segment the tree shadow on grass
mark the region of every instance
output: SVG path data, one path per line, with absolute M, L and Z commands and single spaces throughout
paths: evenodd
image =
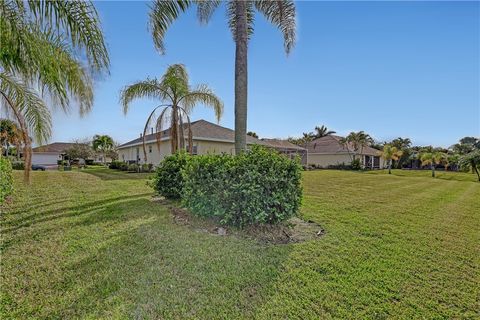
M 73 216 L 77 216 L 97 210 L 107 205 L 136 199 L 151 195 L 151 193 L 143 193 L 127 196 L 122 196 L 109 198 L 85 203 L 80 205 L 70 206 L 37 212 L 27 215 L 22 216 L 18 219 L 10 220 L 2 224 L 2 226 L 8 225 L 12 227 L 1 228 L 1 234 L 7 234 L 24 227 L 28 227 L 36 224 Z
M 130 180 L 147 179 L 153 174 L 149 173 L 140 173 L 121 171 L 112 169 L 104 168 L 100 169 L 97 168 L 93 169 L 86 169 L 81 172 L 98 177 L 102 180 Z
M 193 231 L 187 227 L 174 224 L 165 206 L 153 205 L 148 199 L 130 199 L 124 202 L 109 205 L 102 214 L 94 213 L 83 215 L 68 226 L 64 244 L 71 244 L 73 239 L 82 243 L 66 256 L 61 252 L 51 252 L 50 255 L 62 255 L 62 266 L 51 266 L 61 271 L 61 278 L 49 283 L 49 288 L 39 288 L 39 292 L 26 292 L 25 301 L 39 304 L 34 315 L 43 318 L 98 318 L 102 317 L 121 318 L 205 318 L 251 318 L 258 307 L 268 298 L 265 294 L 271 283 L 275 281 L 282 269 L 282 264 L 291 249 L 291 245 L 275 246 L 263 246 L 254 241 L 228 236 L 224 237 Z M 48 277 L 51 270 L 43 269 L 36 273 L 35 277 Z M 38 302 L 37 294 L 45 294 L 49 297 Z M 23 265 L 19 268 L 36 267 Z

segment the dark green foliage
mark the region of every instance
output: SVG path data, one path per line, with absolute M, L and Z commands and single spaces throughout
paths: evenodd
M 139 165 L 137 164 L 131 164 L 129 165 L 128 166 L 128 171 L 133 172 L 139 172 Z
M 152 171 L 153 169 L 153 165 L 151 164 L 142 164 L 141 167 L 141 172 L 147 172 L 147 173 Z
M 181 171 L 186 167 L 187 163 L 191 157 L 184 151 L 180 151 L 172 155 L 166 157 L 157 168 L 151 182 L 152 187 L 161 195 L 167 198 L 174 199 L 180 199 L 182 194 L 184 183 L 184 179 Z
M 351 167 L 352 170 L 360 170 L 362 169 L 362 165 L 361 164 L 360 159 L 354 159 L 351 163 L 350 167 Z
M 13 170 L 24 170 L 25 166 L 23 161 L 15 161 L 11 163 L 11 166 Z
M 109 166 L 110 169 L 120 169 L 122 164 L 125 162 L 122 161 L 115 160 L 111 162 Z
M 328 165 L 327 169 L 347 170 L 352 170 L 352 166 L 349 164 L 341 163 L 337 163 L 339 164 L 332 165 Z
M 274 151 L 255 145 L 252 150 L 237 156 L 223 155 L 205 155 L 192 157 L 184 171 L 183 201 L 184 205 L 197 215 L 218 217 L 224 223 L 239 226 L 243 226 L 248 224 L 273 223 L 285 220 L 295 215 L 299 208 L 302 196 L 301 179 L 301 167 L 298 162 L 287 158 Z
M 8 195 L 9 196 L 13 191 L 13 181 L 12 168 L 11 164 L 9 160 L 3 157 L 0 157 L 0 204 L 2 204 Z

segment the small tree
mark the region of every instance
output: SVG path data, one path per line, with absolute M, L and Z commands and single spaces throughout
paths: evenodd
M 432 177 L 435 177 L 435 166 L 438 164 L 442 163 L 446 157 L 446 154 L 441 152 L 435 151 L 431 152 L 423 153 L 420 157 L 423 166 L 428 165 L 430 165 L 432 172 Z
M 480 183 L 480 174 L 478 170 L 478 167 L 480 167 L 480 150 L 476 150 L 474 151 L 469 153 L 463 156 L 459 159 L 459 162 L 460 166 L 469 168 L 474 172 L 477 174 L 478 180 Z
M 70 160 L 79 159 L 86 161 L 86 159 L 90 158 L 94 155 L 94 151 L 90 145 L 88 144 L 90 143 L 77 141 L 71 146 L 65 150 L 65 154 Z
M 114 146 L 114 142 L 112 138 L 110 136 L 106 135 L 95 135 L 92 142 L 93 148 L 95 151 L 100 152 L 103 156 L 103 162 L 105 166 L 106 164 L 106 159 L 107 153 L 113 150 Z
M 391 174 L 392 160 L 397 160 L 402 156 L 403 152 L 395 147 L 388 144 L 386 144 L 381 152 L 379 152 L 380 156 L 384 158 L 384 159 L 388 161 L 388 173 Z

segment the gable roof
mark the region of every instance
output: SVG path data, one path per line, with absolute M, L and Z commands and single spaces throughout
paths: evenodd
M 353 153 L 354 148 L 352 144 L 350 143 L 346 146 L 343 144 L 341 142 L 342 137 L 334 135 L 329 135 L 314 140 L 308 143 L 306 147 L 309 153 L 337 154 L 346 153 Z M 369 146 L 364 146 L 360 154 L 369 155 L 378 155 L 378 150 L 373 148 Z
M 260 140 L 267 142 L 268 144 L 276 149 L 281 150 L 291 150 L 302 151 L 307 150 L 304 148 L 299 146 L 292 143 L 287 140 L 277 139 L 269 139 L 265 138 Z
M 203 120 L 191 121 L 192 138 L 195 140 L 209 140 L 234 143 L 234 130 Z M 118 146 L 119 149 L 142 144 L 144 138 L 140 137 Z M 247 135 L 247 144 L 253 144 L 268 145 L 266 142 Z M 145 136 L 145 143 L 152 143 L 156 141 L 156 134 L 149 134 Z M 162 139 L 168 140 L 170 136 L 170 128 L 169 128 L 161 132 Z M 184 124 L 184 136 L 188 137 L 188 129 L 186 124 Z
M 59 142 L 55 142 L 53 143 L 33 148 L 32 149 L 33 152 L 41 152 L 45 153 L 49 152 L 54 153 L 61 153 L 63 152 L 74 144 L 74 143 Z

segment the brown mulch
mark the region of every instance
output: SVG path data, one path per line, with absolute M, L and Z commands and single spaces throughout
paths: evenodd
M 151 199 L 153 201 L 169 207 L 174 223 L 186 226 L 197 232 L 204 232 L 219 236 L 236 236 L 250 238 L 265 244 L 280 244 L 297 243 L 317 239 L 324 235 L 325 231 L 320 225 L 313 221 L 306 221 L 297 217 L 292 218 L 282 223 L 272 225 L 268 224 L 252 226 L 248 226 L 243 229 L 222 225 L 218 220 L 211 218 L 202 218 L 192 215 L 187 209 L 178 207 L 177 205 L 160 197 Z

